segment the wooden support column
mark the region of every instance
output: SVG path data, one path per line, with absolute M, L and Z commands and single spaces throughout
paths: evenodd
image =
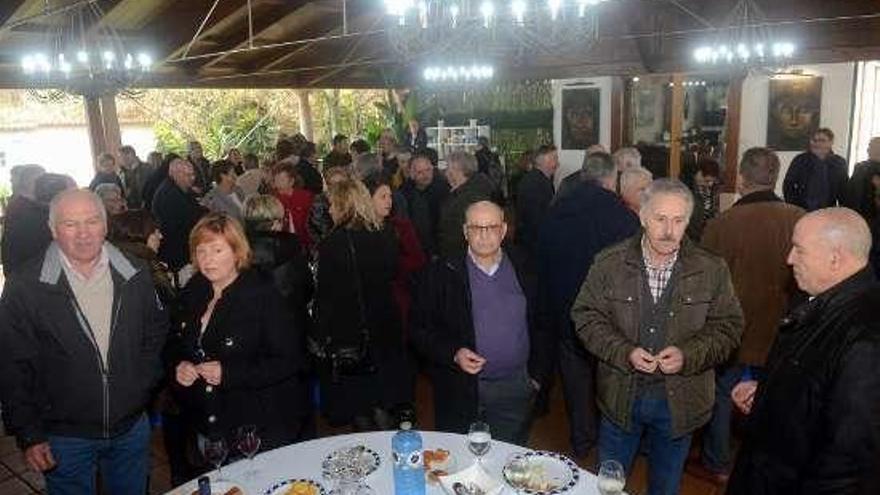
M 724 155 L 723 192 L 735 193 L 738 169 L 739 155 L 738 157 L 741 120 L 741 111 L 744 76 L 738 76 L 729 81 L 727 96 L 727 116 Z
M 615 151 L 621 147 L 624 140 L 623 137 L 624 134 L 623 129 L 625 120 L 623 117 L 625 116 L 623 100 L 625 91 L 623 78 L 619 77 L 612 77 L 611 107 L 611 124 L 610 147 L 611 152 Z
M 97 157 L 105 150 L 106 146 L 104 127 L 101 111 L 100 99 L 96 96 L 84 95 L 83 100 L 84 100 L 85 110 L 93 162 L 93 168 L 97 163 Z
M 104 129 L 105 145 L 103 152 L 111 153 L 116 156 L 119 148 L 121 147 L 121 135 L 114 93 L 101 96 L 101 112 Z
M 313 141 L 313 128 L 312 111 L 309 99 L 309 90 L 297 89 L 295 92 L 298 102 L 299 115 L 300 121 L 300 131 L 309 141 Z
M 672 76 L 671 125 L 670 132 L 671 136 L 670 141 L 669 172 L 669 177 L 674 178 L 679 178 L 681 171 L 681 144 L 683 127 L 684 111 L 683 105 L 684 101 L 684 75 L 677 73 Z

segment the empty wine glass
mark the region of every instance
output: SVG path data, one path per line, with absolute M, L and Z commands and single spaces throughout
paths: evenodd
M 614 460 L 605 460 L 600 465 L 598 476 L 598 488 L 601 495 L 620 495 L 623 491 L 626 480 L 624 470 L 621 464 Z
M 245 474 L 245 479 L 253 479 L 257 472 L 254 466 L 253 458 L 260 449 L 261 440 L 257 434 L 257 429 L 255 425 L 246 425 L 241 427 L 237 431 L 237 447 L 240 453 L 248 459 L 249 469 Z
M 225 440 L 221 437 L 207 438 L 204 447 L 204 455 L 207 461 L 214 466 L 218 473 L 217 481 L 223 481 L 223 477 L 221 467 L 228 454 L 228 449 Z
M 481 421 L 471 423 L 467 438 L 469 450 L 476 458 L 478 464 L 481 464 L 482 457 L 490 450 L 491 444 L 491 431 L 489 425 Z

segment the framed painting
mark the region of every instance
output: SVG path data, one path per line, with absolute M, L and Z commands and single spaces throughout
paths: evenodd
M 801 151 L 807 149 L 811 137 L 820 125 L 822 89 L 822 77 L 794 77 L 793 78 L 773 79 L 769 81 L 768 121 L 766 142 L 768 147 L 777 151 Z
M 601 92 L 599 88 L 573 88 L 562 90 L 562 106 L 561 141 L 562 149 L 579 150 L 585 150 L 589 147 L 599 142 L 600 118 L 600 96 Z

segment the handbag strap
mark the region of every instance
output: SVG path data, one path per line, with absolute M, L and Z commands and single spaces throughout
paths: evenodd
M 363 287 L 359 269 L 359 265 L 357 261 L 357 255 L 351 235 L 350 231 L 346 228 L 346 236 L 353 269 L 355 282 L 356 296 L 359 308 L 361 332 L 364 342 L 369 342 L 369 331 L 367 327 L 366 309 L 363 296 Z

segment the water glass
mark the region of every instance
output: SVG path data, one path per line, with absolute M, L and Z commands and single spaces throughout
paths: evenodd
M 467 443 L 469 451 L 477 458 L 477 463 L 481 463 L 482 457 L 491 449 L 491 431 L 489 425 L 481 421 L 471 423 L 467 438 Z

